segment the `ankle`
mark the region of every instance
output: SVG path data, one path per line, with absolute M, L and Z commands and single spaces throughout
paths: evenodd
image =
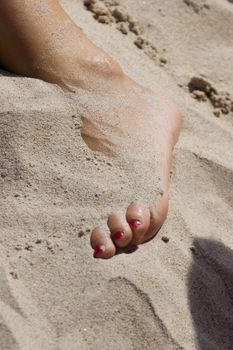
M 49 55 L 43 55 L 43 52 L 35 59 L 33 65 L 28 64 L 29 69 L 27 75 L 44 80 L 51 83 L 55 83 L 66 89 L 71 89 L 77 87 L 87 89 L 95 89 L 100 82 L 100 80 L 108 85 L 113 80 L 123 78 L 123 72 L 119 64 L 114 59 L 99 48 L 92 44 L 90 45 L 88 40 L 86 37 L 86 42 L 81 46 L 86 48 L 80 52 L 79 47 L 80 43 L 74 48 L 65 51 L 63 50 L 55 50 Z

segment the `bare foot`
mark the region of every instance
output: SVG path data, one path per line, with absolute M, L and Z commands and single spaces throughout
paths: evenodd
M 124 248 L 128 246 L 141 244 L 151 239 L 159 230 L 165 221 L 168 210 L 168 185 L 173 149 L 178 137 L 180 126 L 180 115 L 175 105 L 166 99 L 140 86 L 122 73 L 118 77 L 111 80 L 111 87 L 106 92 L 104 89 L 94 93 L 94 98 L 89 97 L 83 119 L 82 135 L 86 143 L 92 150 L 99 151 L 111 157 L 118 157 L 125 161 L 136 161 L 145 158 L 145 164 L 149 159 L 150 173 L 155 179 L 160 179 L 160 186 L 162 190 L 162 195 L 158 202 L 149 207 L 149 197 L 147 206 L 136 203 L 130 204 L 123 215 L 118 212 L 113 212 L 108 218 L 107 223 L 110 233 L 103 232 L 98 227 L 93 230 L 91 237 L 91 245 L 94 250 L 94 257 L 107 259 L 117 254 L 117 248 Z M 145 170 L 141 161 L 141 176 Z M 140 171 L 133 176 L 140 176 Z M 134 191 L 139 191 L 136 185 Z
M 93 230 L 91 237 L 91 245 L 94 250 L 94 257 L 106 259 L 115 255 L 118 247 L 122 248 L 143 243 L 153 238 L 165 221 L 168 210 L 168 183 L 172 157 L 172 150 L 178 138 L 180 127 L 180 116 L 176 106 L 165 98 L 139 85 L 124 74 L 118 63 L 91 42 L 70 19 L 56 0 L 44 0 L 39 2 L 29 1 L 26 6 L 19 1 L 9 0 L 2 7 L 0 34 L 3 30 L 2 40 L 0 44 L 0 59 L 2 65 L 9 70 L 21 74 L 42 79 L 59 85 L 65 89 L 74 92 L 79 102 L 79 108 L 83 108 L 83 121 L 82 137 L 90 149 L 101 152 L 110 157 L 119 157 L 125 160 L 134 158 L 136 163 L 139 154 L 148 160 L 154 172 L 154 176 L 161 179 L 160 185 L 164 193 L 158 202 L 149 207 L 135 203 L 129 205 L 123 216 L 116 212 L 112 213 L 108 218 L 109 235 L 102 232 L 98 227 Z M 7 38 L 4 33 L 8 33 Z

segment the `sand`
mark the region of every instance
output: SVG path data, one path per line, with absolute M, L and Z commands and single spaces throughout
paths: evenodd
M 139 82 L 169 96 L 178 104 L 183 116 L 182 134 L 176 147 L 171 179 L 169 216 L 164 226 L 154 240 L 140 247 L 132 254 L 121 254 L 108 261 L 93 259 L 89 241 L 91 228 L 97 223 L 105 223 L 107 214 L 115 207 L 122 209 L 135 195 L 132 190 L 138 177 L 119 161 L 91 151 L 82 139 L 80 128 L 81 108 L 76 101 L 56 86 L 38 80 L 15 76 L 1 70 L 0 83 L 0 181 L 1 187 L 0 210 L 0 350 L 40 350 L 97 350 L 171 350 L 233 350 L 233 211 L 232 185 L 233 181 L 233 120 L 232 105 L 233 1 L 221 0 L 135 1 L 131 0 L 99 1 L 93 6 L 80 0 L 62 0 L 64 7 L 88 36 L 117 59 L 128 74 Z M 151 181 L 150 174 L 145 172 L 141 184 Z M 155 197 L 159 195 L 159 182 L 157 187 L 153 189 Z M 122 170 L 122 177 L 116 177 L 120 166 Z

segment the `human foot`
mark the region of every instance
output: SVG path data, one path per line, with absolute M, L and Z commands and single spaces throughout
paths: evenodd
M 152 205 L 143 206 L 137 203 L 130 204 L 124 215 L 114 212 L 107 219 L 110 235 L 106 234 L 99 228 L 94 229 L 91 236 L 91 245 L 94 250 L 94 256 L 98 258 L 109 258 L 115 255 L 118 248 L 124 248 L 130 245 L 137 245 L 151 239 L 158 231 L 166 218 L 168 209 L 168 183 L 173 149 L 178 137 L 180 126 L 180 118 L 179 113 L 173 103 L 134 82 L 124 74 L 118 63 L 93 44 L 72 21 L 56 0 L 44 0 L 39 3 L 30 0 L 25 7 L 20 1 L 12 0 L 4 3 L 2 10 L 2 20 L 0 30 L 9 34 L 4 43 L 4 34 L 0 43 L 0 60 L 3 66 L 13 72 L 42 79 L 52 83 L 57 83 L 65 89 L 75 92 L 74 98 L 78 98 L 79 108 L 83 113 L 82 121 L 83 125 L 81 134 L 88 147 L 109 157 L 120 160 L 125 165 L 131 164 L 131 170 L 136 174 L 149 169 L 151 174 L 159 181 L 163 193 L 160 199 Z M 134 190 L 139 191 L 141 186 Z M 149 192 L 153 191 L 152 185 Z
M 89 98 L 88 117 L 83 117 L 82 135 L 84 140 L 92 150 L 101 152 L 108 156 L 119 158 L 123 161 L 139 163 L 131 166 L 133 179 L 143 175 L 146 170 L 154 177 L 154 186 L 159 185 L 162 192 L 161 198 L 149 206 L 149 197 L 147 205 L 140 205 L 140 201 L 132 203 L 127 207 L 124 214 L 116 211 L 109 215 L 107 222 L 109 233 L 103 231 L 97 226 L 93 231 L 91 237 L 91 245 L 94 250 L 94 257 L 106 259 L 113 257 L 119 250 L 146 242 L 155 236 L 165 221 L 168 210 L 168 185 L 172 156 L 172 151 L 178 137 L 180 126 L 180 115 L 175 105 L 162 97 L 140 86 L 125 76 L 121 76 L 121 84 L 112 82 L 112 89 L 107 92 L 95 93 L 94 106 L 98 103 L 102 108 L 93 113 L 92 98 Z M 135 185 L 135 196 L 140 190 L 139 186 Z M 108 97 L 111 102 L 106 106 L 106 101 Z M 119 92 L 118 86 L 120 86 L 121 92 Z M 151 186 L 151 192 L 155 189 Z

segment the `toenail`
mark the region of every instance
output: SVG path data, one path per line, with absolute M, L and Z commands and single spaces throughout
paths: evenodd
M 141 224 L 142 223 L 138 220 L 136 219 L 132 219 L 128 222 L 130 226 L 130 227 L 135 229 L 139 227 Z
M 120 231 L 116 232 L 113 234 L 113 239 L 115 240 L 119 240 L 124 236 L 124 232 Z
M 104 252 L 105 250 L 105 246 L 101 245 L 102 246 L 96 246 L 94 252 L 94 256 L 97 255 L 98 255 Z

